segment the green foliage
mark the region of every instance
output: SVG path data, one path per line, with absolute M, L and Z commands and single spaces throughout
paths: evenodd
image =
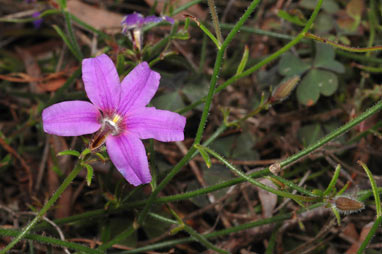
M 78 151 L 74 150 L 64 150 L 66 151 L 62 151 L 57 154 L 57 156 L 71 155 L 72 156 L 79 157 L 81 155 Z
M 316 104 L 320 96 L 320 95 L 329 96 L 333 95 L 337 90 L 338 86 L 338 78 L 336 73 L 343 73 L 345 70 L 342 64 L 334 59 L 335 55 L 333 47 L 320 43 L 316 43 L 316 49 L 315 56 L 311 64 L 303 61 L 299 58 L 291 53 L 286 53 L 280 60 L 278 69 L 279 73 L 287 77 L 290 77 L 294 75 L 298 75 L 302 76 L 301 81 L 297 88 L 296 93 L 298 101 L 303 104 L 309 106 Z

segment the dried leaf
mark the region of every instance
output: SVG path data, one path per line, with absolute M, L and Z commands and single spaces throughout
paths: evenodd
M 66 79 L 63 78 L 52 80 L 46 83 L 38 84 L 38 86 L 42 91 L 46 91 L 51 92 L 58 90 L 59 88 L 63 86 L 66 81 Z
M 364 10 L 364 0 L 352 0 L 347 4 L 346 9 L 346 10 L 349 15 L 350 16 L 356 19 L 356 18 L 360 18 Z
M 188 14 L 193 16 L 200 20 L 205 20 L 208 14 L 208 12 L 203 9 L 198 5 L 193 5 L 185 11 L 179 13 L 172 18 L 179 19 L 184 19 L 183 14 Z M 150 0 L 145 0 L 146 3 L 151 7 L 155 5 L 156 3 L 156 9 L 157 13 L 161 13 L 164 7 L 164 1 Z M 188 0 L 177 0 L 176 5 L 177 7 L 182 6 L 188 3 L 190 1 Z M 171 2 L 175 2 L 176 1 L 171 1 Z
M 345 254 L 357 254 L 357 252 L 362 243 L 365 239 L 372 227 L 374 222 L 369 222 L 371 223 L 366 224 L 362 229 L 360 236 L 357 241 L 354 242 L 351 246 L 346 252 Z
M 16 50 L 18 54 L 22 59 L 24 63 L 27 74 L 30 76 L 38 78 L 41 76 L 41 70 L 36 60 L 28 50 L 17 47 Z M 30 82 L 30 91 L 33 93 L 42 93 L 42 90 L 38 87 L 37 82 Z
M 70 13 L 71 13 L 86 23 L 90 25 L 99 30 L 107 30 L 107 32 L 114 34 L 121 31 L 121 22 L 123 18 L 123 15 L 105 10 L 82 2 L 77 0 L 67 0 L 67 7 Z
M 263 216 L 264 218 L 268 218 L 272 216 L 274 208 L 276 207 L 277 201 L 277 195 L 274 194 L 262 189 L 258 188 L 258 194 L 260 201 L 262 205 Z M 277 188 L 273 182 L 271 180 L 267 179 L 263 179 L 259 181 L 268 186 L 273 188 Z

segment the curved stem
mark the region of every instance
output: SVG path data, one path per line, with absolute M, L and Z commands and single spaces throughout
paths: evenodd
M 64 181 L 59 187 L 57 190 L 43 207 L 39 212 L 35 218 L 22 230 L 22 232 L 15 237 L 12 242 L 9 243 L 5 248 L 0 251 L 0 254 L 4 254 L 6 253 L 18 243 L 34 226 L 45 214 L 54 204 L 57 200 L 70 184 L 77 175 L 78 175 L 82 168 L 80 164 L 81 164 L 79 159 L 75 167 L 70 174 L 66 177 Z

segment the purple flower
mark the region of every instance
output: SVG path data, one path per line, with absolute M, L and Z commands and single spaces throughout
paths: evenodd
M 170 17 L 166 16 L 159 17 L 155 16 L 150 16 L 144 17 L 142 14 L 138 13 L 131 13 L 133 14 L 126 15 L 123 19 L 121 23 L 121 24 L 123 28 L 122 32 L 125 33 L 129 30 L 136 29 L 136 28 L 140 29 L 145 25 L 151 23 L 158 23 L 164 21 L 166 21 L 172 24 L 174 24 L 174 20 Z
M 43 20 L 42 18 L 38 19 L 37 19 L 33 21 L 33 24 L 36 29 L 39 28 L 40 28 L 41 24 L 42 24 Z M 36 12 L 32 14 L 32 17 L 35 18 L 39 17 L 41 13 L 40 12 Z
M 174 21 L 175 20 L 170 17 L 166 16 L 159 17 L 155 16 L 150 16 L 144 17 L 142 14 L 138 13 L 134 13 L 128 15 L 124 17 L 121 23 L 122 27 L 122 32 L 126 34 L 133 43 L 134 47 L 138 49 L 140 51 L 142 47 L 143 35 L 142 29 L 144 25 L 151 23 L 158 23 L 164 21 L 166 21 L 174 25 Z
M 160 77 L 159 73 L 151 70 L 146 62 L 139 64 L 125 77 L 121 83 L 114 64 L 108 56 L 104 54 L 94 58 L 84 59 L 82 63 L 82 75 L 87 95 L 92 103 L 84 101 L 68 101 L 55 104 L 45 109 L 42 113 L 43 127 L 45 132 L 61 136 L 77 136 L 96 132 L 90 146 L 93 151 L 106 142 L 106 147 L 111 160 L 128 182 L 135 186 L 151 182 L 151 177 L 144 145 L 140 139 L 153 138 L 164 142 L 184 140 L 184 130 L 186 118 L 176 113 L 164 110 L 159 110 L 152 107 L 146 107 L 158 89 Z

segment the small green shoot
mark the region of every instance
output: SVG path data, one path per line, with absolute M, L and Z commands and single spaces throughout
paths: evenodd
M 330 193 L 334 193 L 335 189 L 335 185 L 339 176 L 339 175 L 341 168 L 340 164 L 338 164 L 335 170 L 333 177 L 330 182 L 327 188 L 323 193 L 323 196 L 326 196 L 330 194 Z
M 80 157 L 81 154 L 78 151 L 74 150 L 65 150 L 63 151 L 62 151 L 58 153 L 57 152 L 57 156 L 71 155 L 71 156 Z
M 237 69 L 236 74 L 237 75 L 241 74 L 243 71 L 247 63 L 249 55 L 249 50 L 248 45 L 245 45 L 243 54 L 240 62 Z

